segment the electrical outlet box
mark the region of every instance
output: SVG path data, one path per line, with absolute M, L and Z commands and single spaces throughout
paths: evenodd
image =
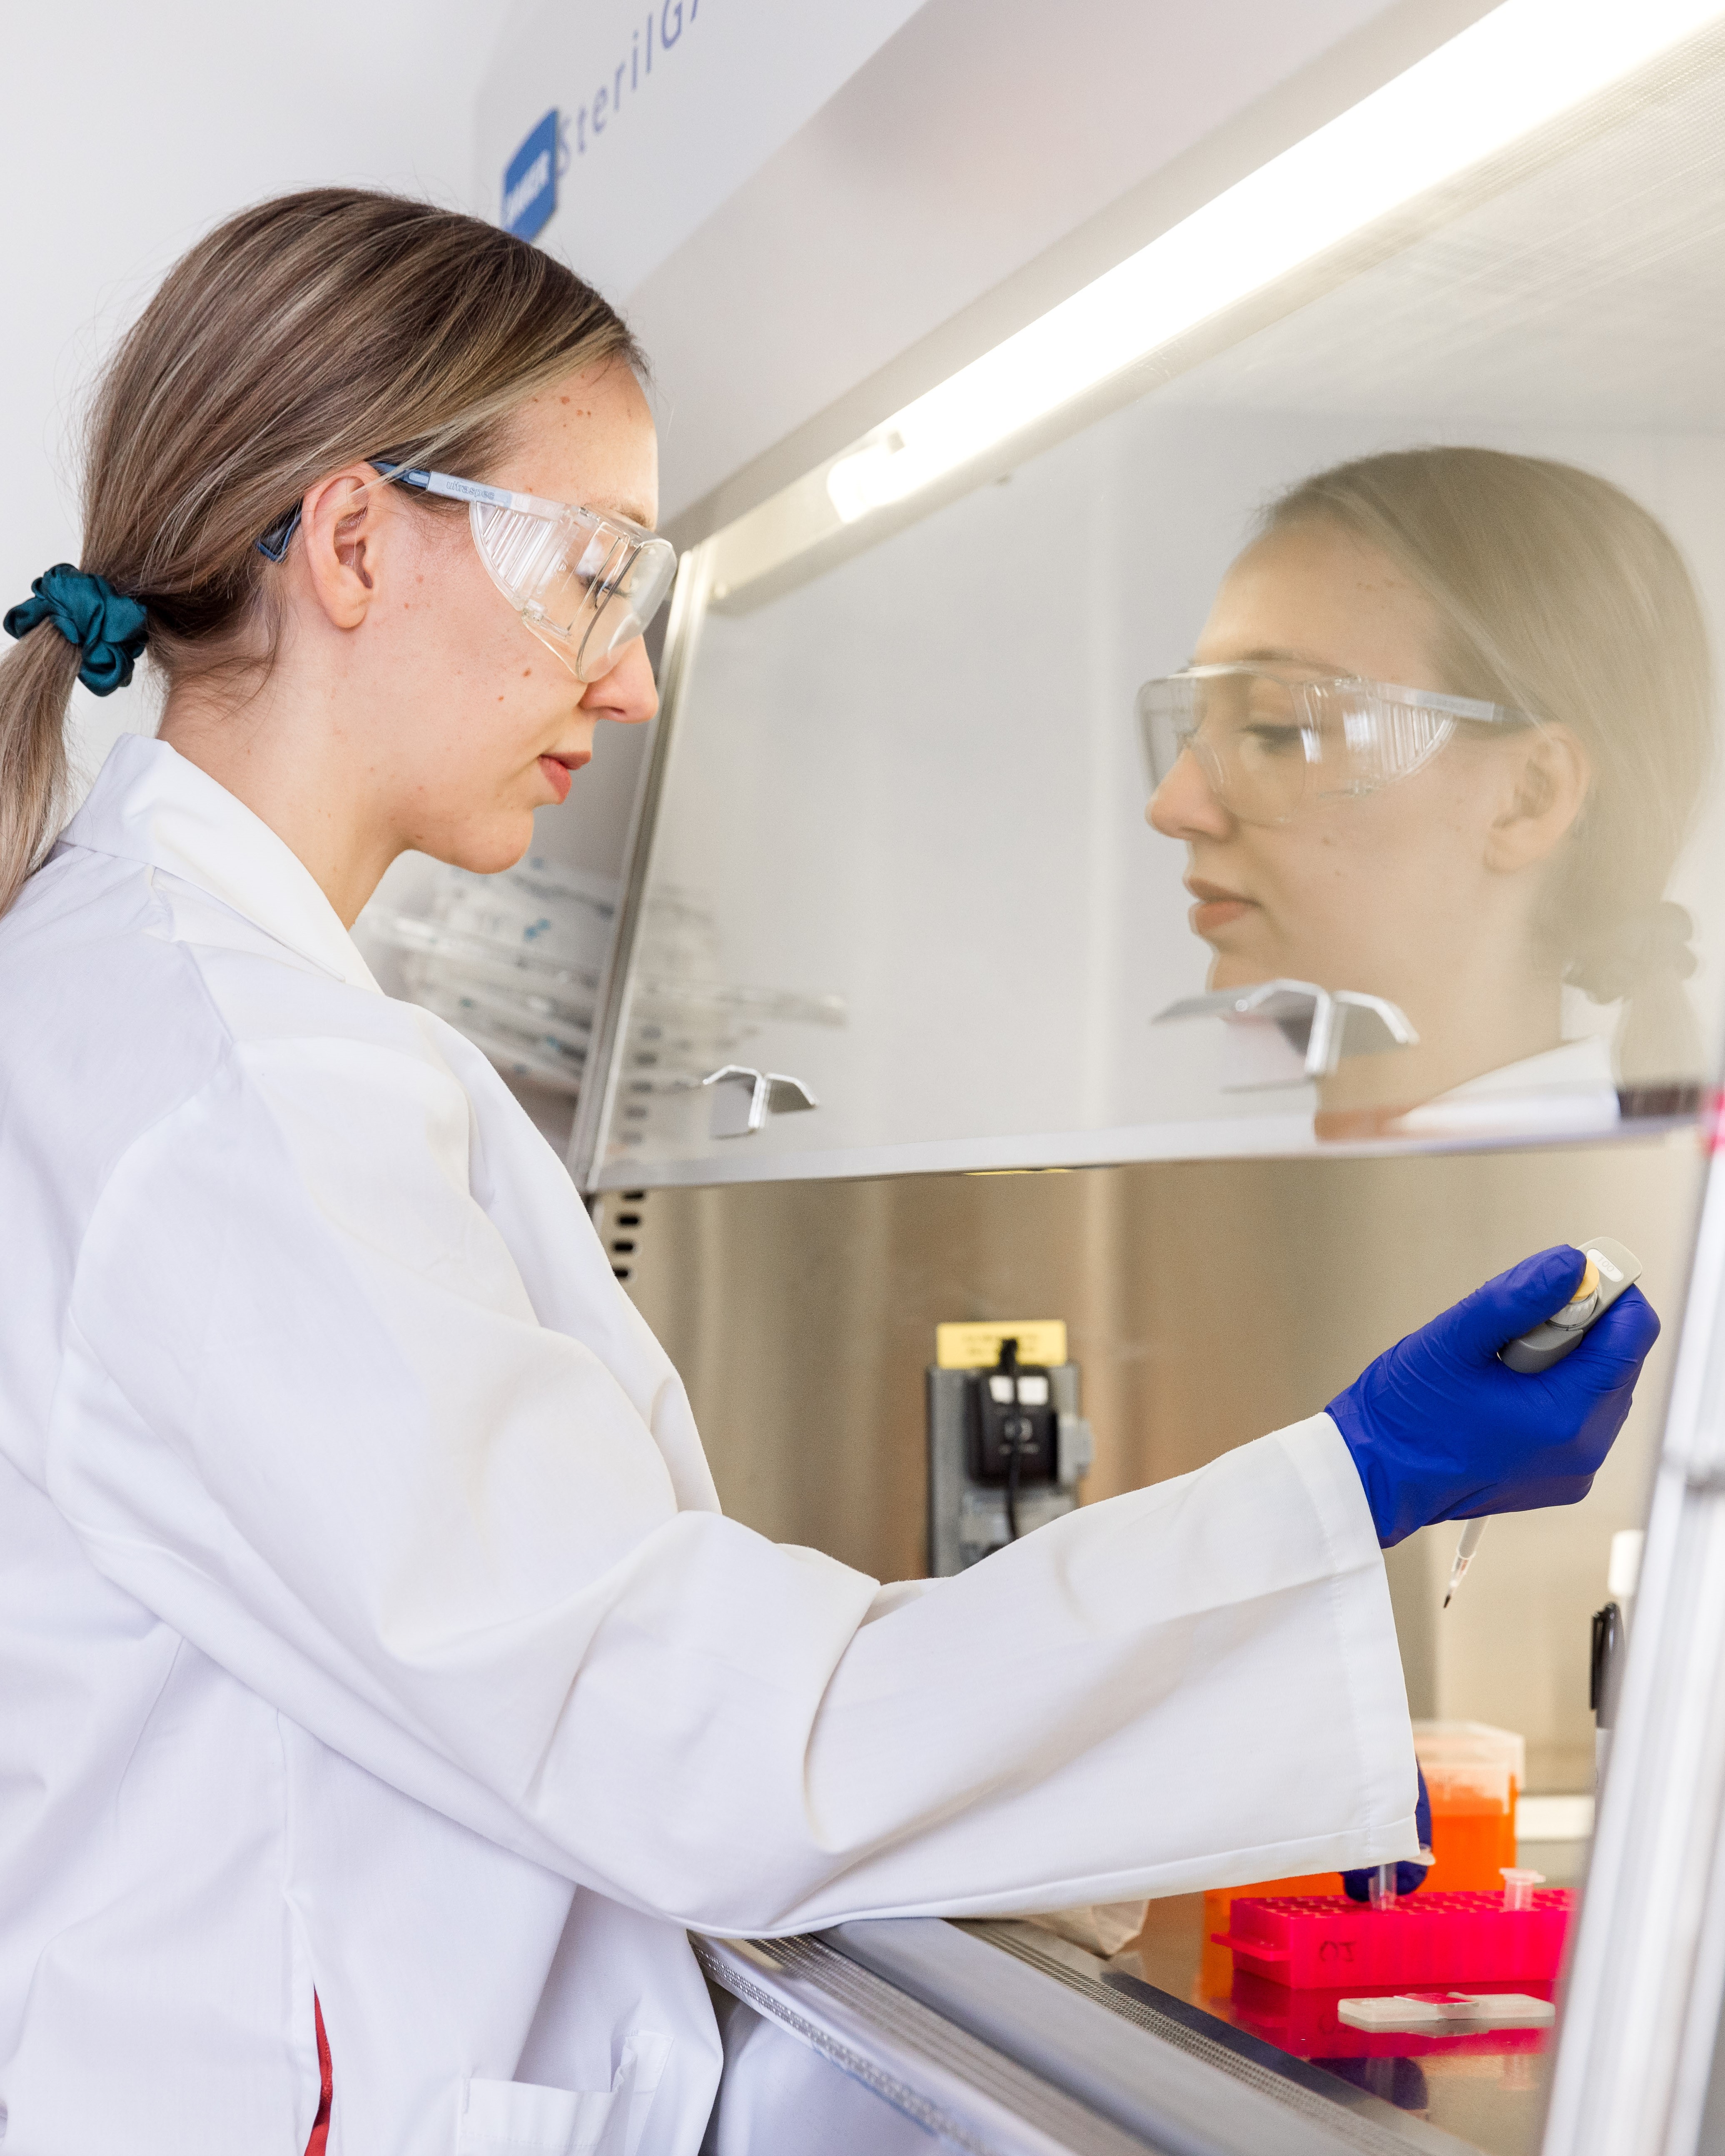
M 1015 1342 L 1019 1335 L 1065 1349 L 1064 1328 L 987 1327 L 993 1337 L 981 1347 L 967 1341 L 964 1368 L 943 1367 L 956 1327 L 941 1327 L 942 1361 L 927 1370 L 928 1524 L 930 1576 L 949 1576 L 1077 1506 L 1079 1484 L 1091 1463 L 1094 1443 L 1081 1413 L 1078 1367 L 1069 1360 L 1045 1365 L 1018 1363 Z
M 1046 1367 L 966 1373 L 968 1434 L 967 1467 L 973 1481 L 1016 1491 L 1057 1481 L 1057 1409 L 1053 1402 L 1051 1378 Z

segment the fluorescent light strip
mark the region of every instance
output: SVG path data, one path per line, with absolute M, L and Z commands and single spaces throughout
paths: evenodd
M 826 483 L 834 507 L 847 524 L 934 482 L 1168 342 L 1425 192 L 1507 146 L 1722 17 L 1721 0 L 1509 0 L 1409 69 L 1224 192 L 1123 263 L 894 415 L 865 446 L 834 464 Z

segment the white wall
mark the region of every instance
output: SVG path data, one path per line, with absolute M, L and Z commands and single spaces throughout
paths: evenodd
M 7 488 L 0 527 L 0 608 L 27 596 L 31 579 L 55 562 L 79 557 L 75 420 L 105 352 L 176 258 L 204 229 L 248 202 L 307 185 L 352 182 L 390 186 L 469 208 L 474 92 L 507 13 L 503 0 L 297 0 L 292 7 L 219 8 L 191 0 L 155 0 L 147 7 L 92 0 L 77 8 L 7 8 L 0 120 L 0 199 L 6 203 L 7 335 L 0 340 L 0 463 Z M 80 690 L 76 701 L 93 749 L 121 726 L 145 724 L 148 708 L 136 687 L 99 704 Z

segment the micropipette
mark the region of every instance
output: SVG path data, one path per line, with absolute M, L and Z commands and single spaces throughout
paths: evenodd
M 1538 1374 L 1551 1368 L 1578 1347 L 1586 1332 L 1640 1275 L 1640 1260 L 1625 1246 L 1609 1238 L 1598 1238 L 1579 1245 L 1586 1262 L 1582 1279 L 1569 1301 L 1548 1320 L 1506 1344 L 1499 1358 L 1511 1369 L 1523 1374 Z M 1486 1524 L 1485 1517 L 1466 1521 L 1458 1544 L 1442 1606 L 1447 1609 L 1477 1550 Z
M 1446 1609 L 1471 1564 L 1483 1534 L 1486 1522 L 1484 1517 L 1466 1522 L 1452 1566 L 1442 1606 Z

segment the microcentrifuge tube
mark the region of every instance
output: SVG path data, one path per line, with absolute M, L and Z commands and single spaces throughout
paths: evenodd
M 1500 1873 L 1505 1882 L 1503 1892 L 1502 1907 L 1505 1912 L 1531 1910 L 1533 1907 L 1533 1889 L 1544 1881 L 1544 1876 L 1537 1871 L 1522 1867 L 1502 1867 Z

